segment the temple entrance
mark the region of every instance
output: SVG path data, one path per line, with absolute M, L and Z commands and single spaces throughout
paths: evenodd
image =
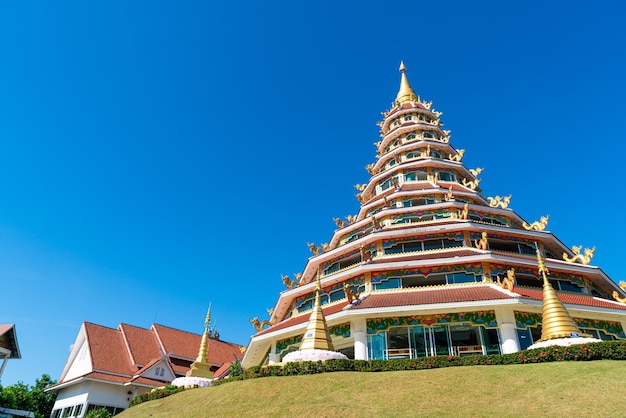
M 385 359 L 416 358 L 429 356 L 446 355 L 461 356 L 483 354 L 500 354 L 500 346 L 497 329 L 486 329 L 480 326 L 474 326 L 468 323 L 444 324 L 428 326 L 410 326 L 392 327 L 387 330 L 368 337 L 368 359 Z

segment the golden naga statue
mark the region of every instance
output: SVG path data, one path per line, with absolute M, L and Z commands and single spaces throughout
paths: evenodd
M 347 221 L 342 221 L 338 218 L 333 218 L 333 220 L 336 224 L 339 229 L 343 229 L 345 226 L 349 224 L 349 222 Z
M 376 141 L 378 142 L 374 142 L 373 145 L 378 148 L 380 145 L 382 141 Z
M 522 225 L 526 230 L 544 231 L 548 223 L 549 217 L 549 215 L 545 216 L 541 216 L 540 221 L 536 221 L 530 224 L 528 224 L 524 221 Z
M 462 159 L 464 155 L 465 151 L 464 149 L 460 149 L 458 150 L 456 155 L 449 154 L 449 158 L 451 161 L 460 162 Z
M 472 181 L 469 181 L 465 178 L 463 178 L 462 183 L 464 186 L 469 188 L 472 190 L 476 190 L 477 187 L 481 180 L 480 179 L 476 179 Z
M 620 297 L 618 292 L 617 291 L 613 291 L 612 295 L 616 301 L 626 304 L 626 297 L 622 298 Z M 626 282 L 622 281 L 620 281 L 619 285 L 620 289 L 621 289 L 626 292 Z
M 353 223 L 356 221 L 356 215 L 350 215 L 346 216 L 346 221 L 342 221 L 338 218 L 333 218 L 333 220 L 336 224 L 339 229 L 343 229 L 344 227 Z
M 438 117 L 436 118 L 440 118 L 442 116 L 443 112 L 437 111 L 433 109 L 431 109 L 432 114 L 433 113 Z
M 263 330 L 265 326 L 271 327 L 272 326 L 277 322 L 277 318 L 276 317 L 270 321 L 268 320 L 259 321 L 258 317 L 253 318 L 249 320 L 252 325 L 256 330 L 258 332 L 262 331 Z M 272 312 L 273 314 L 273 309 L 269 309 L 271 310 L 267 310 L 271 318 Z
M 570 258 L 567 253 L 563 253 L 563 259 L 568 262 L 573 263 L 578 261 L 584 265 L 588 265 L 593 257 L 596 249 L 594 245 L 593 249 L 585 248 L 584 253 L 585 254 L 581 254 L 582 246 L 573 246 L 572 251 L 575 255 Z
M 483 250 L 487 250 L 488 241 L 488 237 L 487 232 L 483 231 L 481 235 L 481 239 L 479 240 L 474 240 L 475 248 Z
M 300 280 L 302 276 L 302 273 L 297 273 L 294 280 L 291 280 L 289 276 L 281 275 L 281 278 L 287 289 L 292 289 L 299 286 Z
M 349 304 L 358 299 L 360 295 L 360 291 L 357 286 L 357 290 L 355 292 L 354 286 L 349 286 L 345 281 L 343 284 L 343 289 Z
M 468 219 L 469 209 L 469 203 L 465 203 L 465 204 L 462 211 L 459 211 L 458 216 L 459 219 L 466 220 Z
M 310 251 L 316 256 L 320 254 L 326 252 L 330 250 L 330 248 L 329 244 L 325 243 L 320 247 L 317 247 L 315 244 L 311 243 L 307 243 L 307 245 Z
M 367 184 L 357 184 L 353 186 L 360 192 L 362 192 L 367 186 Z
M 512 268 L 508 270 L 507 271 L 507 277 L 503 280 L 501 280 L 499 275 L 497 275 L 497 283 L 504 289 L 506 289 L 510 291 L 513 291 L 515 284 L 515 270 L 516 269 Z
M 383 228 L 383 224 L 374 216 L 376 215 L 371 215 L 372 223 L 374 231 L 375 230 L 379 230 Z
M 435 172 L 431 177 L 431 181 L 436 185 L 438 184 L 439 178 L 439 172 Z
M 373 163 L 366 165 L 365 167 L 369 174 L 372 175 L 376 174 L 376 171 L 375 173 L 374 168 L 375 164 Z
M 447 143 L 449 142 L 451 137 L 448 135 L 446 135 L 440 138 L 441 142 Z
M 366 251 L 364 245 L 361 245 L 360 247 L 361 261 L 363 262 L 367 262 L 372 260 L 372 254 L 370 251 Z
M 496 198 L 488 197 L 485 199 L 489 202 L 489 206 L 495 208 L 500 207 L 504 209 L 508 208 L 512 195 L 508 195 L 510 196 L 505 196 L 502 198 L 499 196 L 494 197 Z
M 421 99 L 420 101 L 418 97 L 418 101 L 428 110 L 432 110 L 431 109 L 433 103 L 432 101 L 428 102 L 421 102 Z
M 469 172 L 475 177 L 476 177 L 485 169 L 483 168 L 477 168 L 475 169 L 469 169 Z
M 453 186 L 450 186 L 447 193 L 445 197 L 445 200 L 448 201 L 454 200 L 453 190 Z
M 361 194 L 355 194 L 355 196 L 360 203 L 363 204 L 365 201 L 365 199 L 363 195 Z

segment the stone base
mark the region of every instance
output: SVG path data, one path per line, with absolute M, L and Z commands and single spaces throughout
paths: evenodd
M 578 338 L 560 338 L 548 340 L 536 343 L 532 345 L 527 348 L 528 350 L 536 348 L 540 348 L 552 346 L 568 346 L 596 342 L 601 342 L 601 340 L 594 338 L 580 337 Z
M 294 362 L 311 361 L 324 361 L 330 359 L 348 359 L 348 357 L 340 352 L 323 350 L 314 349 L 312 350 L 297 351 L 289 353 L 282 359 L 282 363 Z
M 211 386 L 212 379 L 205 378 L 201 377 L 178 377 L 171 382 L 172 385 L 179 387 L 191 388 L 196 387 L 206 387 Z

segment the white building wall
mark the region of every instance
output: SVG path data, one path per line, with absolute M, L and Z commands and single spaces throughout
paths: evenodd
M 62 381 L 68 381 L 72 379 L 86 374 L 91 372 L 92 368 L 91 359 L 89 350 L 87 342 L 83 341 L 82 345 Z
M 134 389 L 129 386 L 124 386 L 116 384 L 111 384 L 100 382 L 91 382 L 91 384 L 87 400 L 89 404 L 93 404 L 128 408 L 129 402 L 133 395 L 129 395 L 128 391 L 133 392 Z

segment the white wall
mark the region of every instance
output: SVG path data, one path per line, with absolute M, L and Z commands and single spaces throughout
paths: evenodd
M 89 351 L 87 342 L 84 340 L 77 354 L 62 381 L 67 381 L 72 379 L 89 373 L 92 369 L 90 353 Z

